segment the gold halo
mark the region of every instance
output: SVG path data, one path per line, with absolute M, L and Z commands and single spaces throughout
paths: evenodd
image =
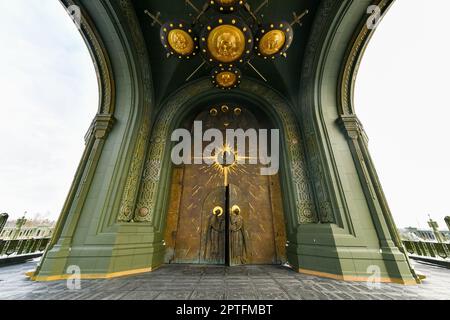
M 220 25 L 211 31 L 208 37 L 208 51 L 217 61 L 225 63 L 230 63 L 235 61 L 239 59 L 243 54 L 245 50 L 246 45 L 246 41 L 244 33 L 240 29 L 235 26 L 231 25 Z
M 185 31 L 181 29 L 174 29 L 170 31 L 168 35 L 167 40 L 170 46 L 177 54 L 184 55 L 190 55 L 194 50 L 194 41 L 190 35 Z
M 231 209 L 231 212 L 236 212 L 234 211 L 238 210 L 240 214 L 241 210 L 239 206 L 238 205 L 234 205 Z
M 217 84 L 224 88 L 228 88 L 234 86 L 237 82 L 237 77 L 235 73 L 228 71 L 224 71 L 217 74 L 216 79 Z
M 218 217 L 222 216 L 224 212 L 222 207 L 218 206 L 216 206 L 213 210 L 213 215 L 216 215 L 216 211 L 220 211 L 221 212 L 217 215 Z
M 263 55 L 267 56 L 271 56 L 276 54 L 280 52 L 284 46 L 286 42 L 286 34 L 281 30 L 272 30 L 263 36 L 259 44 L 259 50 Z

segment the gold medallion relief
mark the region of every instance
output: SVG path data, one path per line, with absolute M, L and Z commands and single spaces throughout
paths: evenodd
M 194 50 L 194 42 L 192 38 L 186 31 L 179 29 L 174 29 L 169 32 L 168 37 L 168 42 L 172 49 L 178 54 L 183 55 L 187 55 L 191 54 Z
M 217 27 L 210 32 L 208 39 L 208 49 L 212 56 L 217 60 L 224 63 L 230 63 L 235 61 L 239 59 L 243 54 L 245 50 L 246 41 L 244 33 L 238 28 L 234 26 L 230 25 L 223 25 Z
M 216 80 L 219 85 L 225 88 L 228 88 L 236 84 L 237 80 L 237 78 L 235 74 L 231 72 L 226 71 L 220 73 L 216 76 Z
M 264 55 L 269 56 L 276 54 L 284 47 L 286 40 L 286 36 L 284 32 L 280 30 L 272 30 L 263 36 L 260 42 L 259 48 L 261 53 Z

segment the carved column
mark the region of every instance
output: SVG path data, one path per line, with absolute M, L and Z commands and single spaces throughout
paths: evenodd
M 369 207 L 376 231 L 380 240 L 381 248 L 388 250 L 394 245 L 404 253 L 404 248 L 398 231 L 396 227 L 384 194 L 379 181 L 378 175 L 373 164 L 368 148 L 368 139 L 363 127 L 356 115 L 341 115 L 340 120 L 341 126 L 348 138 L 350 148 Z
M 97 114 L 92 123 L 85 137 L 86 147 L 72 185 L 65 203 L 60 217 L 55 227 L 54 235 L 50 244 L 50 249 L 58 241 L 63 239 L 69 242 L 74 233 L 75 228 L 90 186 L 105 142 L 109 133 L 112 129 L 115 120 L 112 114 Z M 62 235 L 63 229 L 66 224 L 71 206 L 73 206 L 77 209 L 73 218 L 73 223 L 69 224 L 64 236 Z

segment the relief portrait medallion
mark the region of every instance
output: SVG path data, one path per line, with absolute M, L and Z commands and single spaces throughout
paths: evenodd
M 169 32 L 167 40 L 170 46 L 177 54 L 184 55 L 190 55 L 194 50 L 194 42 L 192 38 L 186 31 L 179 29 L 174 29 Z
M 225 71 L 220 73 L 216 76 L 216 80 L 217 82 L 221 87 L 228 88 L 235 85 L 237 82 L 237 76 L 233 72 Z
M 286 42 L 286 36 L 284 32 L 280 30 L 272 30 L 263 36 L 261 40 L 259 46 L 260 53 L 266 56 L 271 56 L 276 54 L 282 50 Z
M 234 26 L 230 25 L 221 25 L 212 30 L 208 37 L 208 50 L 213 57 L 218 61 L 224 63 L 230 63 L 235 61 L 239 59 L 243 54 L 245 50 L 246 45 L 246 41 L 244 33 L 238 28 Z

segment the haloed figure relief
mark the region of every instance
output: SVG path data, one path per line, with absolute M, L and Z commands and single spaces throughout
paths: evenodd
M 236 205 L 232 207 L 230 218 L 230 233 L 231 265 L 237 265 L 246 264 L 248 260 L 247 257 L 249 241 L 249 238 L 245 229 L 245 225 L 243 217 L 241 214 L 241 209 Z
M 257 265 L 268 264 L 280 264 L 286 261 L 286 236 L 280 180 L 278 174 L 272 176 L 262 175 L 260 170 L 268 166 L 261 163 L 250 163 L 251 159 L 258 159 L 252 153 L 251 146 L 259 145 L 258 137 L 251 143 L 252 138 L 245 138 L 245 149 L 240 151 L 238 145 L 233 146 L 229 144 L 238 144 L 239 139 L 222 141 L 224 146 L 215 152 L 210 163 L 195 164 L 194 152 L 191 152 L 192 163 L 175 166 L 172 180 L 171 197 L 165 239 L 168 263 L 235 265 L 253 264 Z M 258 119 L 250 109 L 243 106 L 224 103 L 211 106 L 206 106 L 197 115 L 187 118 L 182 127 L 195 135 L 197 122 L 201 122 L 203 131 L 214 129 L 220 131 L 225 137 L 228 129 L 248 131 L 273 130 L 273 126 L 263 115 L 258 113 Z M 198 145 L 207 151 L 210 140 Z M 270 147 L 272 142 L 267 141 Z M 192 146 L 196 145 L 191 141 Z
M 223 260 L 225 248 L 224 232 L 225 230 L 225 217 L 223 209 L 221 207 L 217 207 L 213 209 L 212 214 L 209 219 L 207 232 L 206 233 L 206 243 L 204 255 L 204 260 L 212 262 L 219 262 Z

